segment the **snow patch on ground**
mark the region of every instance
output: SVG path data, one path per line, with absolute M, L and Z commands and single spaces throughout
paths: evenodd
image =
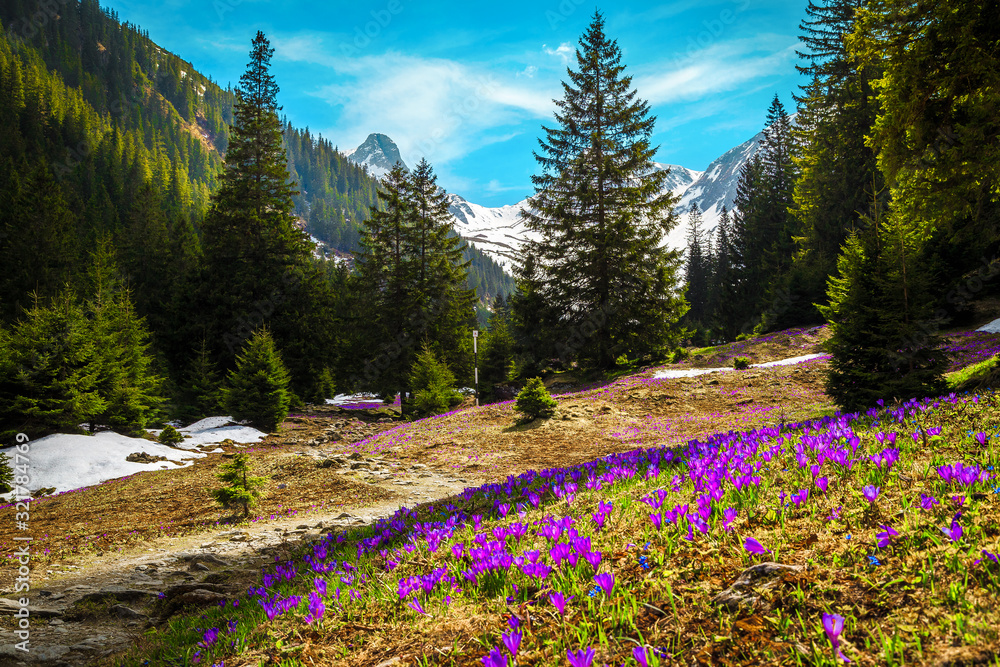
M 230 416 L 216 416 L 205 418 L 178 430 L 186 438 L 175 446 L 184 449 L 192 449 L 220 443 L 228 439 L 238 444 L 256 443 L 265 438 L 266 434 L 252 427 L 235 424 Z M 161 431 L 157 430 L 149 432 L 157 437 Z
M 101 432 L 94 435 L 55 434 L 29 442 L 28 460 L 29 490 L 54 487 L 57 493 L 85 487 L 144 471 L 184 467 L 193 464 L 193 459 L 204 457 L 203 453 L 183 451 L 141 438 L 132 438 L 112 432 Z M 127 455 L 140 452 L 165 457 L 169 460 L 152 463 L 138 463 L 126 461 Z M 8 448 L 5 452 L 14 463 L 14 451 Z
M 692 369 L 665 369 L 654 374 L 653 379 L 669 379 L 691 377 L 715 372 L 730 371 L 735 370 L 730 367 L 722 367 L 720 368 Z M 780 360 L 751 365 L 752 368 L 762 368 L 797 364 L 824 356 L 823 354 L 809 354 Z
M 988 333 L 1000 333 L 1000 319 L 992 321 L 976 330 L 976 331 Z

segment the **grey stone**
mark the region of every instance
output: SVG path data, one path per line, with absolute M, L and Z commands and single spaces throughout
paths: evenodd
M 147 617 L 145 615 L 121 604 L 116 604 L 109 609 L 109 613 L 120 618 L 131 619 L 142 619 Z
M 157 591 L 144 590 L 140 589 L 129 589 L 117 586 L 110 586 L 95 592 L 86 594 L 80 598 L 79 602 L 98 602 L 110 599 L 119 602 L 131 602 L 141 600 L 151 596 L 158 595 Z
M 761 600 L 760 592 L 777 584 L 785 574 L 798 574 L 804 569 L 800 566 L 789 565 L 772 562 L 764 562 L 752 566 L 743 571 L 732 585 L 712 598 L 714 604 L 725 607 L 734 612 L 741 607 L 756 608 Z

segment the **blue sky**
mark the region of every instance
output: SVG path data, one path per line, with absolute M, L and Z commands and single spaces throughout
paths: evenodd
M 552 125 L 553 99 L 561 96 L 567 65 L 575 65 L 574 50 L 597 5 L 585 0 L 509 0 L 483 3 L 442 1 L 370 0 L 321 2 L 314 0 L 105 0 L 105 6 L 117 11 L 121 20 L 141 25 L 155 42 L 192 62 L 197 69 L 224 85 L 237 82 L 246 65 L 251 39 L 260 28 L 276 48 L 271 67 L 281 89 L 279 100 L 292 123 L 322 134 L 344 149 L 358 146 L 371 131 L 392 136 L 409 165 L 425 157 L 435 166 L 441 186 L 472 201 L 493 206 L 516 203 L 531 193 L 530 176 L 537 168 L 532 156 L 543 124 Z M 679 0 L 668 3 L 628 1 L 602 5 L 607 33 L 618 42 L 633 83 L 658 118 L 653 139 L 660 147 L 655 159 L 702 171 L 710 161 L 760 131 L 770 100 L 776 92 L 791 112 L 791 94 L 803 82 L 795 70 L 799 23 L 806 3 L 771 0 Z

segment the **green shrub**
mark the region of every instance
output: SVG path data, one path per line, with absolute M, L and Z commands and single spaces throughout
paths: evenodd
M 158 437 L 158 441 L 162 444 L 169 445 L 175 445 L 180 443 L 183 441 L 184 437 L 177 429 L 170 425 L 167 425 L 161 432 Z
M 445 362 L 439 359 L 426 344 L 418 354 L 411 371 L 410 382 L 413 393 L 412 411 L 419 416 L 424 416 L 443 413 L 460 404 L 463 399 L 461 394 L 454 389 L 455 378 Z
M 244 352 L 237 360 L 237 368 L 229 374 L 229 385 L 225 391 L 225 405 L 234 420 L 247 422 L 254 427 L 273 433 L 287 416 L 292 397 L 288 388 L 289 374 L 280 357 L 270 333 L 266 328 L 254 333 L 244 348 Z
M 750 358 L 740 356 L 733 359 L 733 368 L 737 370 L 742 370 L 746 369 L 750 367 Z
M 248 454 L 241 453 L 235 455 L 231 462 L 223 465 L 221 472 L 217 474 L 217 478 L 228 486 L 210 491 L 212 498 L 226 509 L 237 508 L 242 508 L 244 517 L 249 516 L 250 509 L 256 506 L 263 495 L 262 488 L 267 481 L 267 477 L 255 477 L 250 474 L 250 458 Z
M 673 352 L 670 358 L 670 363 L 676 364 L 689 358 L 690 354 L 689 349 L 681 347 L 677 347 Z
M 624 368 L 629 366 L 630 362 L 627 355 L 623 354 L 618 356 L 615 363 L 618 368 Z
M 523 414 L 526 421 L 531 421 L 539 417 L 546 418 L 550 417 L 554 414 L 557 403 L 550 395 L 540 378 L 535 378 L 530 380 L 517 396 L 515 404 L 515 410 Z

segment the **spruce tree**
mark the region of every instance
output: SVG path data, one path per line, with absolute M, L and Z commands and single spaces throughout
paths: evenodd
M 800 23 L 800 41 L 805 47 L 798 55 L 803 61 L 796 69 L 808 78 L 796 98 L 798 109 L 795 129 L 795 162 L 799 171 L 793 191 L 792 211 L 800 226 L 794 259 L 784 283 L 785 289 L 797 298 L 777 325 L 787 325 L 821 321 L 822 317 L 813 305 L 827 303 L 826 280 L 837 271 L 837 257 L 848 233 L 861 227 L 872 185 L 879 191 L 883 186 L 882 175 L 877 165 L 875 152 L 866 140 L 874 125 L 879 106 L 872 84 L 880 76 L 879 68 L 851 56 L 846 47 L 846 37 L 855 29 L 857 10 L 868 4 L 863 0 L 810 0 L 806 10 L 807 18 Z
M 767 277 L 762 263 L 769 244 L 763 232 L 766 215 L 764 203 L 763 168 L 761 156 L 758 152 L 741 167 L 732 216 L 730 264 L 732 268 L 725 287 L 731 299 L 732 310 L 723 318 L 723 330 L 727 339 L 733 339 L 739 334 L 747 334 L 751 332 L 759 320 L 759 308 L 767 288 Z
M 537 377 L 529 380 L 526 385 L 517 396 L 515 402 L 515 410 L 523 415 L 523 421 L 528 422 L 538 418 L 548 418 L 554 415 L 558 404 L 551 396 L 541 379 Z
M 701 212 L 696 202 L 692 204 L 688 215 L 687 256 L 685 281 L 687 286 L 686 300 L 691 306 L 685 317 L 686 320 L 696 327 L 703 328 L 707 319 L 707 311 L 710 251 L 706 236 L 704 231 Z
M 109 239 L 101 238 L 90 256 L 90 264 L 87 274 L 84 310 L 90 325 L 100 367 L 98 390 L 106 403 L 104 411 L 91 420 L 92 427 L 99 422 L 117 431 L 131 435 L 138 435 L 158 415 L 162 399 L 160 394 L 161 378 L 154 372 L 149 332 L 144 319 L 137 313 L 132 300 L 132 292 L 122 281 Z
M 35 438 L 57 432 L 80 433 L 80 424 L 92 421 L 106 410 L 108 402 L 100 390 L 102 371 L 101 354 L 90 323 L 72 291 L 66 290 L 45 306 L 36 301 L 10 330 L 0 328 L 0 438 L 5 440 L 23 431 Z
M 360 248 L 355 254 L 355 273 L 351 291 L 359 297 L 351 329 L 360 336 L 355 341 L 354 357 L 368 362 L 353 388 L 371 391 L 385 398 L 405 391 L 414 353 L 415 343 L 424 332 L 411 330 L 411 323 L 421 323 L 420 308 L 414 292 L 414 269 L 409 246 L 414 217 L 410 194 L 411 186 L 408 172 L 397 163 L 380 183 L 378 207 L 373 207 L 367 220 L 362 221 Z
M 274 432 L 287 416 L 292 397 L 288 388 L 290 377 L 268 329 L 262 328 L 253 333 L 237 361 L 237 368 L 230 373 L 224 393 L 225 406 L 235 421 L 244 421 L 266 432 Z
M 712 258 L 712 279 L 710 283 L 708 293 L 709 304 L 707 311 L 714 330 L 725 333 L 726 329 L 724 323 L 728 321 L 733 310 L 730 298 L 733 272 L 733 262 L 735 251 L 731 242 L 732 226 L 730 214 L 727 207 L 723 205 L 718 225 L 715 232 L 716 236 Z
M 847 42 L 850 57 L 882 74 L 876 85 L 879 114 L 866 139 L 876 152 L 879 166 L 891 191 L 893 215 L 901 214 L 907 225 L 914 225 L 927 236 L 922 264 L 930 268 L 942 307 L 954 312 L 954 299 L 944 298 L 954 284 L 964 285 L 965 275 L 1000 247 L 1000 89 L 1000 48 L 997 4 L 975 0 L 912 3 L 899 0 L 886 0 L 865 5 Z
M 846 411 L 861 411 L 871 407 L 879 400 L 888 401 L 938 395 L 944 391 L 943 371 L 947 364 L 946 354 L 937 348 L 937 338 L 926 333 L 935 330 L 924 270 L 914 261 L 919 245 L 918 236 L 896 220 L 881 221 L 874 215 L 864 229 L 849 236 L 838 261 L 838 275 L 830 278 L 828 290 L 829 305 L 820 308 L 830 323 L 831 335 L 826 344 L 832 355 L 826 385 L 826 392 Z
M 761 156 L 763 196 L 762 227 L 760 234 L 768 245 L 765 256 L 761 258 L 764 270 L 771 278 L 768 282 L 772 287 L 778 284 L 774 278 L 784 276 L 794 251 L 793 238 L 799 233 L 795 218 L 789 213 L 794 185 L 797 174 L 792 157 L 793 141 L 791 120 L 779 98 L 776 94 L 768 110 L 761 145 Z
M 248 517 L 250 512 L 258 503 L 263 494 L 262 488 L 268 482 L 266 477 L 251 475 L 250 456 L 244 453 L 237 453 L 229 463 L 224 464 L 217 478 L 228 486 L 213 490 L 209 493 L 216 501 L 226 509 L 237 508 L 242 509 L 244 518 Z
M 437 178 L 427 159 L 421 159 L 410 177 L 410 193 L 413 224 L 410 228 L 409 251 L 413 264 L 414 295 L 427 322 L 427 336 L 445 351 L 444 356 L 453 365 L 467 364 L 468 332 L 475 324 L 470 315 L 476 301 L 476 291 L 466 288 L 470 262 L 463 257 L 464 245 L 451 226 L 450 201 L 445 191 L 437 185 Z
M 613 368 L 617 356 L 640 357 L 664 352 L 679 334 L 676 324 L 687 308 L 677 288 L 681 255 L 662 246 L 662 239 L 678 222 L 673 210 L 676 198 L 663 188 L 667 172 L 654 170 L 652 158 L 656 148 L 649 143 L 656 117 L 650 115 L 648 103 L 637 98 L 630 76 L 625 74 L 618 45 L 605 34 L 603 16 L 596 12 L 576 51 L 576 68 L 568 71 L 570 82 L 563 82 L 564 97 L 556 101 L 556 127 L 546 128 L 536 157 L 542 173 L 532 177 L 535 191 L 523 213 L 527 228 L 538 236 L 527 244 L 526 252 L 537 260 L 539 276 L 532 289 L 557 310 L 563 339 L 577 342 L 564 352 L 569 356 L 578 356 L 601 368 Z
M 455 390 L 455 377 L 445 362 L 441 360 L 426 343 L 417 355 L 411 373 L 409 384 L 413 392 L 413 410 L 416 415 L 423 416 L 443 413 L 462 402 L 462 395 Z
M 201 326 L 223 368 L 232 368 L 236 354 L 252 331 L 266 324 L 285 353 L 296 390 L 315 394 L 314 378 L 333 363 L 330 352 L 334 347 L 328 317 L 332 297 L 311 257 L 312 250 L 306 234 L 296 225 L 293 196 L 298 194 L 289 176 L 276 97 L 279 88 L 269 70 L 273 49 L 261 31 L 253 41 L 247 70 L 241 77 L 221 183 L 202 226 L 205 268 Z
M 473 314 L 475 292 L 466 288 L 468 262 L 463 257 L 463 246 L 451 227 L 447 195 L 438 185 L 430 163 L 422 161 L 411 175 L 398 163 L 382 181 L 379 196 L 380 206 L 372 209 L 369 219 L 363 225 L 360 249 L 356 254 L 356 275 L 353 288 L 361 298 L 355 315 L 362 338 L 356 342 L 357 357 L 367 360 L 356 384 L 387 398 L 410 390 L 410 371 L 417 352 L 417 341 L 426 341 L 441 352 L 446 362 L 454 368 L 471 367 L 471 351 L 468 334 L 474 325 Z

